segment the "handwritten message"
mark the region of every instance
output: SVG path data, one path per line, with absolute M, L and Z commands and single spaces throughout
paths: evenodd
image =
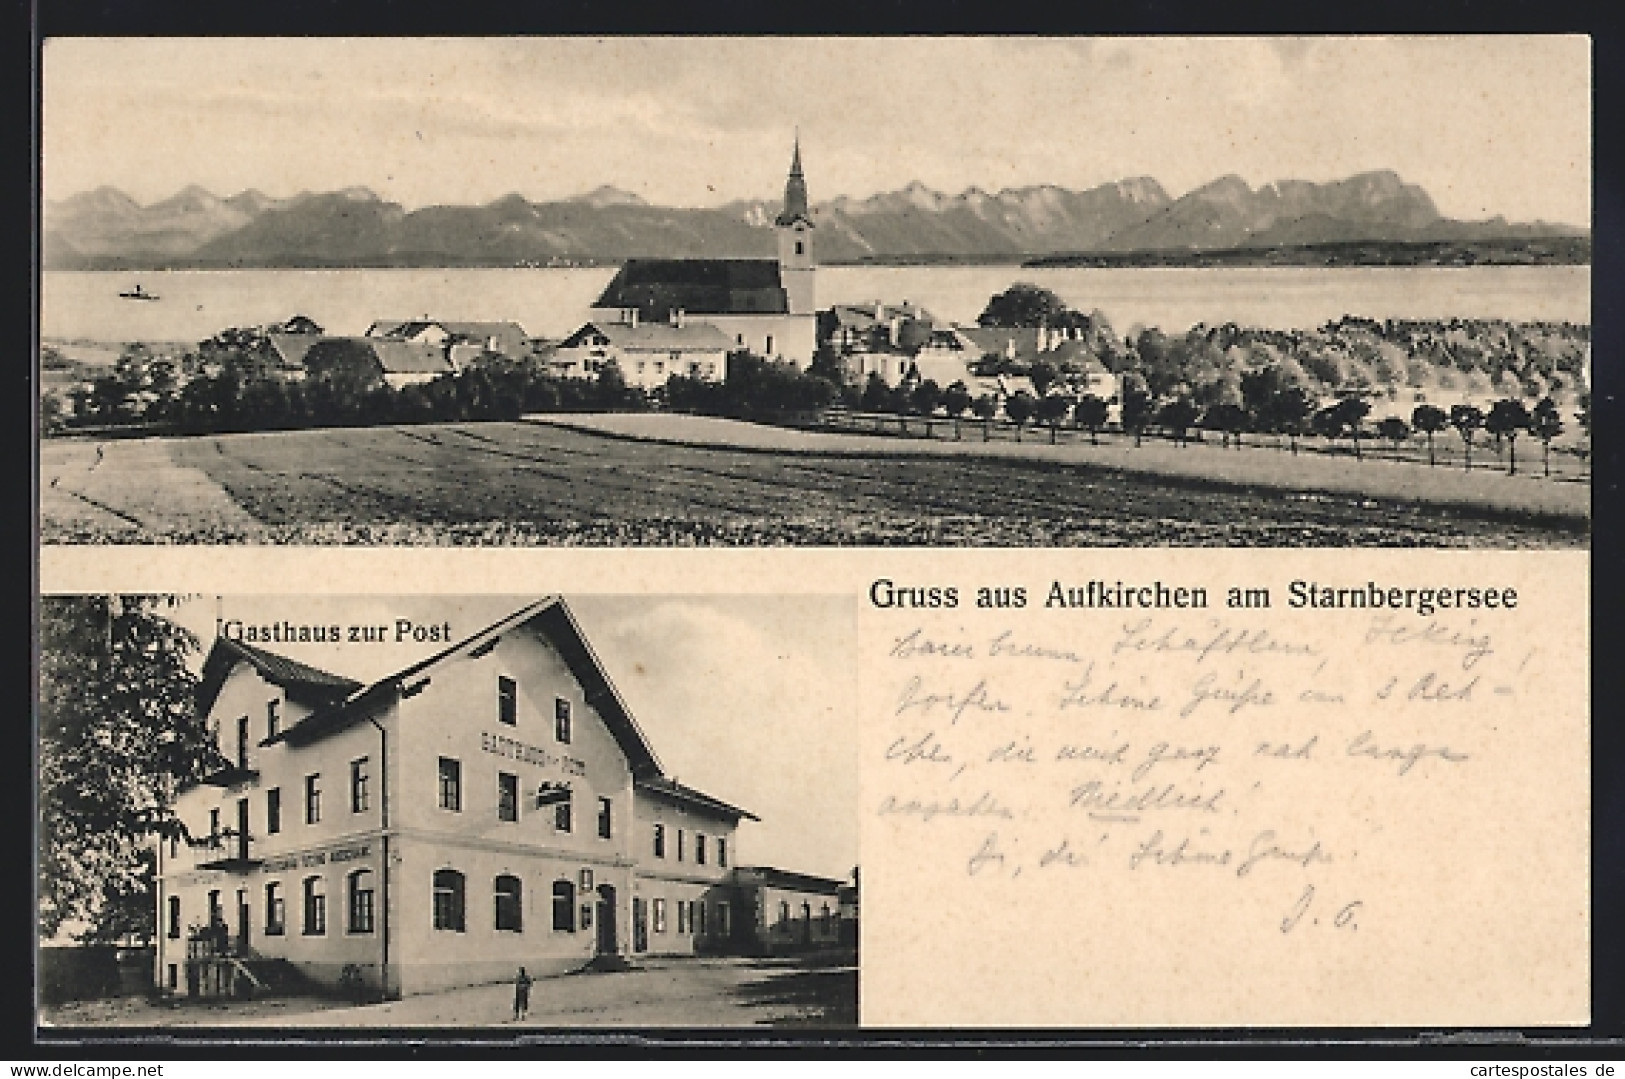
M 1130 603 L 1068 604 L 1068 590 L 1047 580 L 999 587 L 1004 603 L 976 605 L 981 585 L 955 585 L 952 608 L 874 603 L 866 615 L 865 900 L 885 962 L 865 951 L 866 1020 L 874 1022 L 1124 1024 L 1527 1022 L 1584 1020 L 1586 794 L 1583 600 L 1574 580 L 1552 576 L 1478 590 L 1496 603 L 1422 608 L 1396 585 L 1396 603 L 1281 604 L 1299 582 L 1271 580 L 1253 590 L 1210 585 L 1203 603 Z M 1543 989 L 1530 991 L 1530 967 L 1552 971 Z

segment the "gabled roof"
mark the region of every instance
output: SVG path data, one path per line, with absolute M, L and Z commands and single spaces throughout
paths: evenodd
M 296 368 L 302 367 L 306 353 L 322 338 L 316 334 L 287 332 L 273 332 L 266 335 L 268 342 L 278 356 L 280 364 L 285 367 Z
M 736 879 L 755 882 L 768 886 L 835 896 L 845 882 L 829 878 L 771 867 L 752 866 L 736 868 Z
M 606 321 L 602 323 L 586 323 L 559 347 L 571 348 L 578 347 L 592 334 L 602 335 L 616 348 L 629 351 L 674 352 L 693 351 L 727 351 L 735 343 L 711 323 L 685 323 L 682 327 L 666 323 L 640 324 L 636 326 Z
M 705 810 L 717 815 L 727 817 L 736 822 L 741 818 L 759 821 L 759 817 L 747 811 L 712 797 L 668 778 L 657 776 L 637 780 L 635 786 L 637 790 L 664 797 L 675 802 Z
M 205 716 L 212 708 L 225 681 L 237 666 L 246 662 L 265 680 L 282 688 L 290 699 L 314 708 L 320 708 L 340 701 L 361 687 L 361 682 L 325 671 L 283 656 L 221 636 L 216 638 L 204 663 L 201 680 L 197 690 L 198 713 Z
M 504 345 L 525 346 L 530 337 L 521 325 L 512 321 L 450 321 L 435 319 L 416 319 L 412 320 L 375 320 L 369 328 L 365 336 L 377 338 L 409 339 L 431 327 L 439 327 L 452 338 L 482 342 L 495 338 Z
M 405 340 L 383 339 L 366 339 L 385 374 L 430 374 L 455 373 L 455 367 L 442 349 L 431 343 Z
M 418 682 L 447 660 L 476 653 L 495 644 L 502 635 L 524 627 L 540 633 L 554 645 L 583 688 L 586 701 L 600 714 L 625 756 L 635 779 L 658 778 L 663 772 L 653 750 L 561 598 L 550 597 L 531 604 L 467 638 L 397 672 L 351 692 L 345 699 L 314 713 L 281 732 L 274 740 L 301 746 L 365 720 L 373 708 L 415 691 Z
M 788 314 L 789 307 L 776 259 L 636 259 L 626 262 L 593 306 L 599 309 L 637 309 L 643 322 L 666 322 L 674 308 L 694 315 L 737 314 Z

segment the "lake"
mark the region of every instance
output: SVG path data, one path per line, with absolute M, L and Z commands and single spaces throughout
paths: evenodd
M 989 297 L 1019 280 L 1043 285 L 1077 309 L 1103 311 L 1120 334 L 1139 324 L 1179 332 L 1198 322 L 1309 329 L 1346 314 L 1375 318 L 1492 318 L 1590 323 L 1590 266 L 1124 269 L 976 267 L 825 267 L 819 273 L 817 303 L 916 302 L 950 322 L 973 323 Z M 373 320 L 430 316 L 451 320 L 515 320 L 534 336 L 561 337 L 580 326 L 614 269 L 500 268 L 116 272 L 47 272 L 42 275 L 41 330 L 43 337 L 117 341 L 198 341 L 225 327 L 265 324 L 305 313 L 334 334 L 361 334 Z M 138 282 L 159 301 L 135 301 L 117 295 Z

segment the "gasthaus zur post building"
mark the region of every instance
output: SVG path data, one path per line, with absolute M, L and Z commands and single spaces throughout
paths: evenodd
M 752 814 L 669 779 L 562 599 L 539 601 L 422 661 L 368 685 L 220 636 L 205 661 L 198 709 L 217 733 L 226 766 L 178 795 L 175 808 L 189 836 L 159 844 L 157 986 L 176 994 L 219 995 L 254 991 L 292 975 L 387 997 L 510 978 L 521 963 L 533 974 L 621 964 L 636 956 L 776 950 L 775 940 L 827 945 L 840 935 L 819 902 L 769 905 L 755 876 L 735 873 L 737 824 Z M 806 876 L 809 901 L 833 895 L 838 882 Z

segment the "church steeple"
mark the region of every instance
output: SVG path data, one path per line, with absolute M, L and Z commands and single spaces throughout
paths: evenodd
M 776 225 L 789 226 L 799 219 L 805 221 L 810 228 L 812 224 L 808 204 L 808 198 L 805 179 L 803 174 L 799 148 L 799 132 L 797 132 L 794 145 L 793 156 L 785 189 L 783 210 L 776 220 Z
M 799 144 L 799 132 L 797 132 L 789 174 L 786 184 L 783 210 L 775 221 L 778 243 L 780 278 L 786 295 L 789 313 L 798 315 L 815 313 L 816 308 L 816 261 L 813 251 L 812 232 L 815 227 L 810 214 L 806 184 L 802 169 Z

